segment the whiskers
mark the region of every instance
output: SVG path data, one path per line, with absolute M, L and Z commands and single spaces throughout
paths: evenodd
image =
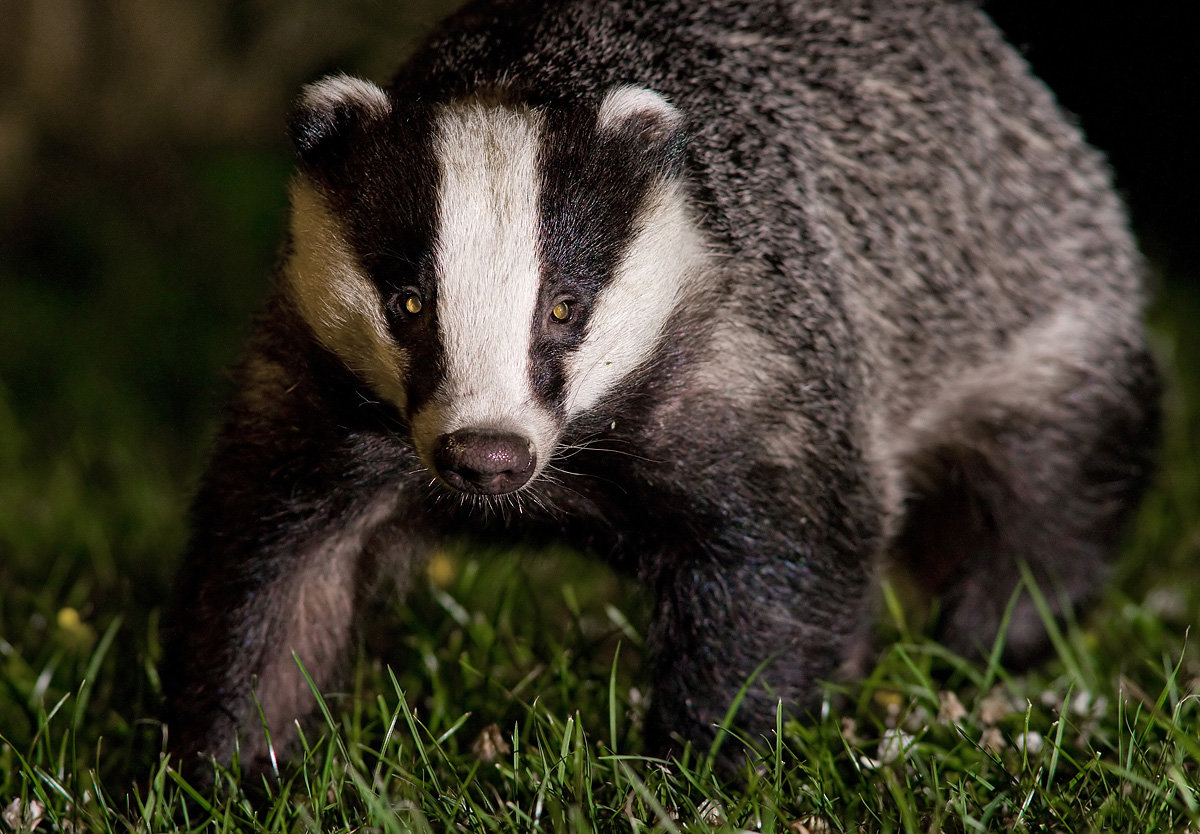
M 427 497 L 432 506 L 477 518 L 485 523 L 500 522 L 507 525 L 526 519 L 534 520 L 559 518 L 566 514 L 566 510 L 558 506 L 552 497 L 539 488 L 543 482 L 553 484 L 555 479 L 544 473 L 536 480 L 514 492 L 497 495 L 470 493 L 453 489 L 434 477 L 428 479 L 425 486 Z
M 556 461 L 570 459 L 584 452 L 617 455 L 652 464 L 660 464 L 664 461 L 648 457 L 633 451 L 628 448 L 619 448 L 622 444 L 633 448 L 632 443 L 624 438 L 604 431 L 597 431 L 592 434 L 571 443 L 561 443 L 552 458 L 551 465 Z
M 580 470 L 569 468 L 563 463 L 583 455 L 610 455 L 653 464 L 661 462 L 626 448 L 621 448 L 622 444 L 632 447 L 628 440 L 601 430 L 572 442 L 560 444 L 551 460 L 547 462 L 544 478 L 551 479 L 563 490 L 587 500 L 584 494 L 568 485 L 568 480 L 581 479 L 588 479 L 606 484 L 622 493 L 627 492 L 620 482 L 589 469 Z
M 530 522 L 561 520 L 582 512 L 594 512 L 597 505 L 605 503 L 602 496 L 589 494 L 588 484 L 594 484 L 598 490 L 610 496 L 627 492 L 615 472 L 611 478 L 605 471 L 606 467 L 585 464 L 584 458 L 601 463 L 610 455 L 614 461 L 627 460 L 651 464 L 662 463 L 637 452 L 631 442 L 605 429 L 559 445 L 536 477 L 514 492 L 497 495 L 471 493 L 453 489 L 421 465 L 408 474 L 424 493 L 427 505 L 452 515 L 476 520 L 482 524 L 498 523 L 509 525 Z

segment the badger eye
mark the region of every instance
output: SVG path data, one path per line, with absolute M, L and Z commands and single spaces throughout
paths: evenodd
M 406 287 L 390 295 L 385 303 L 385 307 L 389 316 L 400 319 L 416 317 L 422 313 L 424 305 L 420 291 L 413 287 Z
M 392 314 L 398 316 L 405 314 L 412 316 L 420 314 L 424 306 L 419 291 L 410 287 L 401 290 L 392 296 L 387 305 Z
M 569 320 L 571 316 L 571 309 L 568 301 L 562 300 L 557 303 L 551 310 L 551 315 L 556 322 L 565 322 Z

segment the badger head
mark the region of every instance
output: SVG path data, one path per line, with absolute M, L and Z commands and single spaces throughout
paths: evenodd
M 653 354 L 667 323 L 688 297 L 703 266 L 705 246 L 688 204 L 681 175 L 682 115 L 655 91 L 618 86 L 590 106 L 530 106 L 487 95 L 430 106 L 403 104 L 372 84 L 340 75 L 307 87 L 296 105 L 289 126 L 301 163 L 292 187 L 291 248 L 285 264 L 286 290 L 313 336 L 379 397 L 400 411 L 422 464 L 445 486 L 472 495 L 505 495 L 538 482 L 576 417 L 596 411 Z

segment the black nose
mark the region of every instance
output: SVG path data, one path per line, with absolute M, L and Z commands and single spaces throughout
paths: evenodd
M 480 494 L 496 495 L 511 492 L 519 488 L 529 480 L 535 467 L 536 455 L 531 441 L 514 434 L 485 432 L 468 429 L 463 429 L 439 437 L 436 442 L 433 456 L 437 473 L 444 482 L 461 491 Z

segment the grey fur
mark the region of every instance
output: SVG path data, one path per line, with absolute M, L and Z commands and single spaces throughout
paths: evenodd
M 717 262 L 698 293 L 670 319 L 652 361 L 565 430 L 564 441 L 588 443 L 560 484 L 533 484 L 543 506 L 501 523 L 484 517 L 482 499 L 451 515 L 432 498 L 411 449 L 406 414 L 362 406 L 364 384 L 317 343 L 285 287 L 271 301 L 238 379 L 241 387 L 194 510 L 195 533 L 180 585 L 167 685 L 172 748 L 191 763 L 199 752 L 229 760 L 238 733 L 244 762 L 261 768 L 267 760 L 250 693 L 256 677 L 273 737 L 280 745 L 311 702 L 281 661 L 300 651 L 321 687 L 336 687 L 351 631 L 347 612 L 382 572 L 409 575 L 445 530 L 470 522 L 484 538 L 564 539 L 634 570 L 657 597 L 650 644 L 654 698 L 646 732 L 652 750 L 705 741 L 748 676 L 767 660 L 738 717 L 751 734 L 770 730 L 777 698 L 801 711 L 816 704 L 819 682 L 862 656 L 874 575 L 888 559 L 904 564 L 942 601 L 941 637 L 960 652 L 988 650 L 1025 562 L 1062 616 L 1093 598 L 1148 474 L 1157 426 L 1157 378 L 1140 323 L 1140 261 L 1104 165 L 982 13 L 965 2 L 829 0 L 778 3 L 670 2 L 477 3 L 458 15 L 403 69 L 389 92 L 393 109 L 418 122 L 430 103 L 473 97 L 555 113 L 594 112 L 605 92 L 625 83 L 653 89 L 684 115 L 686 136 L 654 131 L 661 176 L 681 177 Z M 302 166 L 345 220 L 360 258 L 382 247 L 380 217 L 421 169 L 419 130 L 366 109 L 304 100 L 293 120 Z M 1027 595 L 1017 604 L 1006 646 L 1009 661 L 1027 664 L 1047 649 L 1044 629 Z M 314 593 L 338 603 L 306 619 Z M 417 397 L 422 364 L 402 382 Z

